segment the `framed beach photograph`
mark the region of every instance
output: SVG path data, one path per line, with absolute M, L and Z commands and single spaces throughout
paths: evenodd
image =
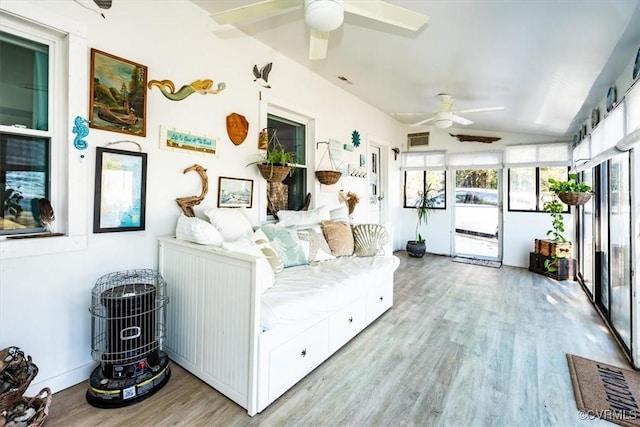
M 139 136 L 146 137 L 146 117 L 147 67 L 119 57 L 91 48 L 89 127 Z
M 147 154 L 143 153 L 98 147 L 96 153 L 95 195 L 94 200 L 94 223 L 93 232 L 98 233 L 145 230 L 146 178 Z
M 253 180 L 249 179 L 245 179 L 224 177 L 219 177 L 218 190 L 218 207 L 241 207 L 250 208 L 252 207 L 253 185 Z

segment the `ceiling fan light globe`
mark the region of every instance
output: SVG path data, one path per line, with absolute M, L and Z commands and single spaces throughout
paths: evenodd
M 445 119 L 437 119 L 435 122 L 435 127 L 438 128 L 442 129 L 451 127 L 453 123 L 451 120 Z
M 344 0 L 304 0 L 305 14 L 305 23 L 311 28 L 321 32 L 329 32 L 338 28 L 342 25 L 344 18 Z

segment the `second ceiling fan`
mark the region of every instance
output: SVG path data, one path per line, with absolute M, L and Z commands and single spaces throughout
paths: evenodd
M 478 108 L 454 111 L 452 109 L 455 99 L 450 95 L 442 93 L 438 95 L 441 102 L 439 111 L 426 113 L 394 113 L 395 116 L 406 115 L 430 115 L 430 117 L 409 125 L 412 127 L 416 127 L 433 121 L 436 128 L 450 128 L 454 122 L 465 126 L 473 123 L 473 121 L 459 115 L 482 112 L 487 112 L 504 110 L 504 106 L 494 107 Z
M 212 14 L 211 18 L 219 24 L 235 24 L 240 22 L 269 16 L 285 10 L 304 6 L 305 21 L 310 30 L 310 38 L 309 59 L 314 60 L 326 58 L 328 47 L 329 33 L 342 25 L 345 12 L 351 13 L 413 31 L 419 30 L 430 19 L 426 15 L 379 0 L 360 1 L 356 0 L 265 0 L 260 2 Z

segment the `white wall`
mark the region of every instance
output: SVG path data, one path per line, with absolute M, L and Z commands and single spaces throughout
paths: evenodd
M 534 238 L 544 238 L 551 225 L 550 214 L 544 213 L 508 212 L 507 207 L 507 173 L 505 168 L 502 178 L 503 210 L 503 264 L 520 267 L 529 267 L 529 253 L 533 250 Z M 510 145 L 557 141 L 558 139 L 545 136 L 486 131 L 472 131 L 452 128 L 446 129 L 438 129 L 434 127 L 425 127 L 430 133 L 429 150 L 444 150 L 448 153 L 457 153 L 487 151 L 504 151 L 506 146 Z M 422 225 L 421 234 L 426 238 L 427 252 L 444 255 L 452 255 L 452 232 L 454 222 L 452 204 L 448 202 L 446 210 L 432 210 L 426 228 Z M 406 241 L 415 239 L 415 226 L 417 217 L 414 209 L 402 208 L 402 198 L 403 174 L 399 171 L 400 161 L 394 164 L 398 178 L 399 195 L 397 201 L 399 223 L 409 224 L 394 235 L 394 249 L 405 249 Z M 476 135 L 501 137 L 500 141 L 489 144 L 473 142 L 462 142 L 450 136 L 449 132 L 457 135 L 458 131 Z M 448 171 L 447 176 L 447 187 L 455 185 L 453 172 Z M 417 132 L 414 128 L 409 132 Z
M 404 138 L 402 127 L 398 122 L 282 56 L 272 49 L 233 30 L 221 29 L 200 9 L 187 1 L 163 1 L 160 8 L 148 1 L 114 1 L 112 8 L 105 12 L 106 19 L 72 1 L 38 1 L 32 7 L 87 24 L 88 46 L 148 66 L 149 79 L 170 79 L 179 87 L 199 79 L 209 78 L 226 84 L 226 89 L 217 95 L 194 94 L 183 101 L 175 102 L 164 98 L 156 88 L 148 91 L 147 136 L 142 138 L 90 128 L 83 175 L 70 177 L 75 182 L 85 182 L 89 204 L 85 212 L 87 224 L 92 224 L 95 148 L 114 141 L 131 140 L 140 143 L 148 156 L 148 169 L 146 230 L 137 232 L 94 234 L 88 228 L 86 250 L 3 259 L 0 268 L 0 349 L 15 344 L 32 356 L 40 371 L 29 392 L 33 392 L 46 385 L 56 391 L 86 380 L 95 365 L 90 356 L 91 333 L 89 312 L 91 289 L 99 277 L 110 272 L 134 268 L 157 268 L 157 237 L 172 234 L 180 211 L 175 201 L 177 197 L 200 194 L 200 179 L 196 173 L 182 174 L 185 168 L 197 162 L 208 169 L 209 194 L 197 210 L 198 214 L 217 203 L 217 177 L 224 176 L 254 179 L 255 195 L 251 217 L 257 220 L 264 209 L 265 182 L 254 167 L 245 166 L 256 154 L 261 89 L 272 100 L 316 118 L 316 142 L 333 138 L 350 144 L 352 130 L 360 131 L 362 146 L 352 152 L 343 152 L 345 162 L 357 164 L 369 140 L 397 147 Z M 168 126 L 219 137 L 217 157 L 159 149 L 159 125 Z M 314 205 L 337 204 L 337 190 L 358 192 L 365 200 L 366 180 L 345 177 L 340 184 L 323 188 L 314 180 L 310 187 Z M 239 146 L 232 145 L 226 134 L 225 117 L 233 112 L 245 115 L 250 125 L 247 140 Z M 273 69 L 268 80 L 273 89 L 264 89 L 253 82 L 252 68 L 255 63 L 259 67 L 273 61 Z M 366 209 L 360 205 L 355 212 L 355 221 L 366 221 Z M 120 144 L 112 147 L 136 151 L 134 144 Z M 324 149 L 322 145 L 314 159 L 318 162 Z M 4 0 L 0 7 L 9 7 L 13 0 Z M 70 112 L 87 117 L 88 110 Z M 394 223 L 394 213 L 390 212 L 388 220 Z M 53 142 L 71 145 L 71 140 Z M 88 98 L 81 102 L 88 107 Z

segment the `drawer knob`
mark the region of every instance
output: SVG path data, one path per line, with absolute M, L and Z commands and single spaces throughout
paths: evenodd
M 385 297 L 381 296 L 379 297 L 380 301 L 383 301 L 385 299 L 383 298 Z
M 353 322 L 353 317 L 349 317 L 348 322 L 351 323 Z
M 301 356 L 304 357 L 306 356 L 307 352 L 306 348 L 305 350 L 304 348 L 301 352 Z

